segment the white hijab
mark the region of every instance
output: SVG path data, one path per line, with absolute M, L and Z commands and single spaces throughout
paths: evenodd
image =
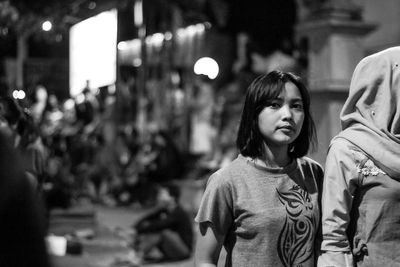
M 390 176 L 395 179 L 400 179 L 400 65 L 400 47 L 392 47 L 367 57 L 360 61 L 355 70 L 351 81 L 349 95 L 340 114 L 342 132 L 337 136 L 346 139 L 360 148 L 373 160 L 375 164 Z

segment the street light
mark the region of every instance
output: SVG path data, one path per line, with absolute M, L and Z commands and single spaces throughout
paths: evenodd
M 42 23 L 42 30 L 45 31 L 50 31 L 52 28 L 52 23 L 48 20 L 46 20 L 46 21 Z
M 21 100 L 25 98 L 26 95 L 24 91 L 22 90 L 14 90 L 12 94 L 15 99 L 21 99 Z
M 195 74 L 201 74 L 205 75 L 209 77 L 209 79 L 215 79 L 218 75 L 219 71 L 219 67 L 216 61 L 213 59 L 209 57 L 203 57 L 196 61 L 195 65 L 194 66 L 194 70 Z

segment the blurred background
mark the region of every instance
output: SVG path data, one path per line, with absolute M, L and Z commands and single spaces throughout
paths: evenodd
M 53 232 L 64 234 L 79 228 L 70 229 L 73 223 L 82 223 L 90 227 L 97 222 L 99 217 L 117 227 L 119 217 L 131 222 L 141 210 L 155 205 L 158 185 L 168 181 L 176 182 L 182 189 L 182 205 L 191 214 L 195 213 L 207 176 L 236 157 L 235 137 L 244 94 L 250 82 L 258 75 L 277 69 L 294 72 L 305 80 L 311 92 L 313 115 L 317 126 L 318 148 L 308 155 L 323 164 L 330 139 L 340 130 L 339 113 L 347 95 L 351 76 L 355 66 L 362 57 L 386 48 L 398 45 L 400 41 L 400 2 L 395 0 L 291 0 L 279 1 L 257 0 L 27 0 L 0 1 L 0 108 L 2 120 L 9 128 L 15 144 L 27 160 L 27 169 L 43 193 Z

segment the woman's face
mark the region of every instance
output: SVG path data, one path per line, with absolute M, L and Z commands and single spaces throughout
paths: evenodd
M 258 124 L 260 132 L 267 146 L 271 148 L 275 147 L 280 148 L 287 149 L 288 145 L 294 141 L 299 136 L 304 120 L 304 111 L 302 98 L 299 90 L 296 85 L 291 82 L 287 82 L 284 88 L 277 98 L 272 100 L 260 113 L 258 117 Z

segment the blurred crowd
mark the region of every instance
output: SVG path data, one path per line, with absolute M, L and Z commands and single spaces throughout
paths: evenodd
M 194 76 L 190 83 L 185 84 L 178 82 L 171 88 L 160 90 L 165 85 L 153 77 L 148 79 L 145 96 L 138 95 L 138 89 L 134 77 L 130 75 L 130 69 L 124 72 L 120 84 L 99 88 L 90 88 L 89 80 L 80 94 L 66 98 L 58 98 L 56 93 L 39 84 L 30 87 L 27 97 L 20 99 L 4 94 L 0 98 L 0 130 L 11 138 L 14 146 L 24 157 L 26 164 L 26 174 L 32 184 L 44 197 L 47 209 L 58 208 L 66 208 L 83 199 L 112 206 L 121 205 L 151 205 L 155 202 L 157 186 L 161 183 L 186 177 L 204 178 L 214 171 L 227 164 L 237 156 L 235 137 L 245 90 L 253 78 L 262 73 L 267 73 L 272 69 L 276 68 L 299 72 L 303 69 L 297 57 L 287 55 L 279 50 L 265 57 L 252 43 L 247 36 L 243 34 L 238 41 L 238 56 L 233 68 L 234 75 L 231 80 L 220 88 L 210 79 L 203 75 Z M 141 118 L 140 109 L 148 113 L 148 118 Z M 148 100 L 139 102 L 140 98 Z
M 66 208 L 83 199 L 112 206 L 119 205 L 148 205 L 154 202 L 156 194 L 152 194 L 158 183 L 181 178 L 184 171 L 184 165 L 182 161 L 182 154 L 166 132 L 155 127 L 149 127 L 145 135 L 139 137 L 137 129 L 133 123 L 117 123 L 115 119 L 115 98 L 111 94 L 102 99 L 91 90 L 85 89 L 81 95 L 60 102 L 55 94 L 51 94 L 44 86 L 37 85 L 32 95 L 23 101 L 17 100 L 10 96 L 1 96 L 0 101 L 0 131 L 11 138 L 14 148 L 18 150 L 25 161 L 25 172 L 31 184 L 43 195 L 47 209 L 60 208 Z

